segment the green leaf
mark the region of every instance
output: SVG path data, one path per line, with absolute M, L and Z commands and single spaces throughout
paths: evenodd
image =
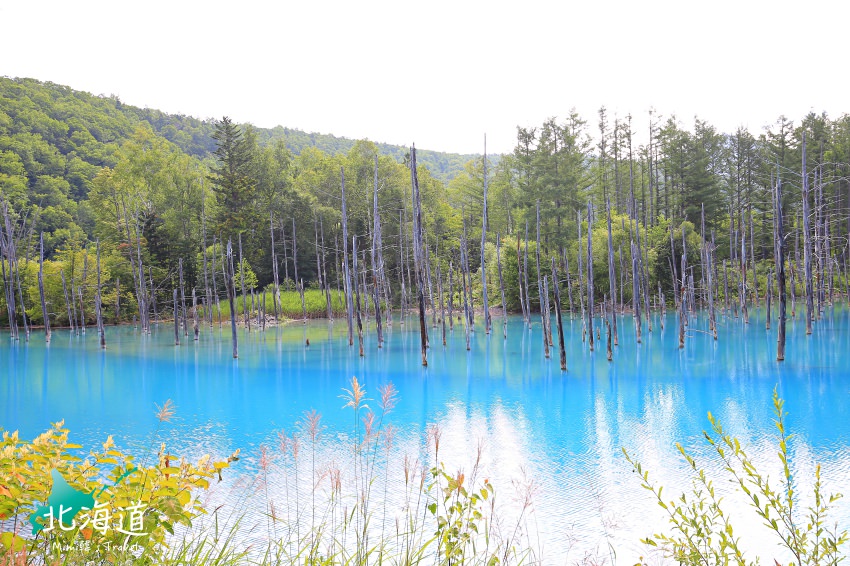
M 23 550 L 25 546 L 25 540 L 21 537 L 11 532 L 5 532 L 0 535 L 0 544 L 4 549 L 5 552 L 19 552 Z

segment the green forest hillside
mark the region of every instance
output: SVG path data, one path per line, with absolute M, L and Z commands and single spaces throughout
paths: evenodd
M 147 123 L 156 132 L 188 154 L 203 159 L 210 157 L 215 150 L 214 131 L 216 122 L 182 115 L 168 114 L 155 109 L 140 108 L 122 103 L 117 97 L 96 96 L 64 86 L 32 79 L 13 79 L 0 76 L 0 125 L 9 128 L 12 135 L 23 133 L 39 134 L 49 145 L 53 146 L 64 156 L 72 152 L 83 161 L 91 165 L 101 166 L 110 164 L 110 156 L 121 142 L 127 139 L 140 123 Z M 305 148 L 312 147 L 332 155 L 344 154 L 350 151 L 356 140 L 277 126 L 271 129 L 255 128 L 258 143 L 262 146 L 282 140 L 294 155 L 300 155 Z M 447 182 L 461 172 L 466 162 L 479 156 L 447 153 L 420 149 L 417 153 L 418 161 L 427 168 L 435 178 Z M 381 143 L 376 143 L 378 153 L 403 161 L 408 151 L 406 147 Z
M 373 248 L 382 252 L 388 302 L 411 305 L 413 246 L 411 176 L 406 149 L 279 128 L 261 129 L 221 120 L 205 121 L 125 105 L 115 98 L 98 97 L 50 83 L 2 78 L 0 82 L 0 198 L 10 213 L 0 232 L 4 290 L 18 289 L 30 317 L 39 320 L 37 276 L 40 234 L 44 236 L 45 275 L 50 313 L 64 323 L 62 277 L 91 313 L 94 299 L 93 258 L 100 243 L 104 282 L 121 297 L 122 316 L 143 315 L 137 297 L 166 301 L 180 279 L 206 297 L 224 296 L 222 244 L 230 241 L 252 275 L 246 289 L 264 289 L 276 279 L 326 289 L 339 286 L 349 250 L 358 245 L 357 269 L 377 270 L 371 259 Z M 524 303 L 516 286 L 520 250 L 540 248 L 543 267 L 555 261 L 566 277 L 558 281 L 568 301 L 587 284 L 579 261 L 592 237 L 592 284 L 599 297 L 607 293 L 625 304 L 636 293 L 675 296 L 682 284 L 682 260 L 708 257 L 731 270 L 711 274 L 714 286 L 722 279 L 724 301 L 763 298 L 774 267 L 775 189 L 782 184 L 781 206 L 793 281 L 798 289 L 807 248 L 815 255 L 814 270 L 823 289 L 846 288 L 850 225 L 850 117 L 811 113 L 795 122 L 782 116 L 756 137 L 744 128 L 725 134 L 699 118 L 685 125 L 674 115 L 652 114 L 648 144 L 634 144 L 631 118 L 611 120 L 603 107 L 591 123 L 573 111 L 562 119 L 550 118 L 537 127 L 517 129 L 517 142 L 512 154 L 488 158 L 417 151 L 423 237 L 432 288 L 440 274 L 458 279 L 459 265 L 475 272 L 484 260 L 489 286 L 499 281 L 494 257 L 504 259 L 507 307 L 516 309 Z M 471 279 L 470 290 L 482 294 L 480 273 Z M 524 304 L 536 304 L 534 284 Z

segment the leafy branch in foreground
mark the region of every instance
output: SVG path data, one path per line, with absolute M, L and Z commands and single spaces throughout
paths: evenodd
M 813 489 L 813 504 L 804 510 L 800 510 L 789 463 L 789 442 L 793 436 L 786 431 L 784 402 L 774 389 L 773 398 L 775 421 L 778 432 L 778 457 L 782 465 L 782 477 L 779 488 L 772 487 L 767 476 L 760 473 L 737 439 L 725 432 L 720 422 L 709 413 L 708 418 L 712 428 L 703 434 L 722 462 L 730 480 L 740 488 L 765 526 L 779 537 L 781 544 L 793 557 L 790 565 L 835 566 L 847 558 L 840 549 L 848 540 L 848 530 L 839 530 L 837 523 L 830 528 L 827 519 L 832 505 L 843 496 L 839 493 L 826 495 L 822 492 L 820 464 L 816 468 Z M 659 505 L 666 511 L 673 529 L 671 533 L 657 533 L 641 541 L 645 544 L 663 549 L 669 557 L 684 565 L 703 566 L 718 564 L 733 564 L 748 566 L 756 563 L 746 559 L 728 515 L 721 507 L 722 498 L 717 495 L 713 484 L 703 468 L 699 468 L 693 458 L 677 443 L 677 447 L 689 465 L 693 474 L 691 493 L 683 493 L 677 500 L 665 500 L 662 495 L 663 487 L 650 480 L 648 471 L 623 448 L 626 459 L 641 477 L 641 485 L 655 496 Z
M 206 454 L 195 463 L 169 453 L 163 443 L 154 456 L 155 462 L 136 464 L 134 457 L 116 449 L 112 436 L 108 437 L 101 451 L 92 450 L 84 459 L 76 455 L 82 446 L 69 443 L 69 431 L 61 420 L 29 443 L 20 439 L 17 432 L 4 431 L 0 440 L 0 566 L 35 563 L 55 565 L 93 563 L 171 564 L 184 563 L 187 556 L 212 552 L 221 557 L 229 554 L 215 547 L 213 538 L 202 536 L 182 541 L 174 535 L 176 528 L 191 529 L 194 520 L 207 513 L 198 494 L 208 488 L 212 479 L 239 458 L 238 451 L 224 461 L 214 461 Z M 157 417 L 160 423 L 169 421 L 174 414 L 174 405 L 170 400 L 158 408 Z

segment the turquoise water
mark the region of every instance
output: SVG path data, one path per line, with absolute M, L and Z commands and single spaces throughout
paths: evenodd
M 340 395 L 354 375 L 363 383 L 376 410 L 377 386 L 392 382 L 399 391 L 399 403 L 387 420 L 397 428 L 395 450 L 427 459 L 426 431 L 436 424 L 443 432 L 440 457 L 448 469 L 468 468 L 480 443 L 485 471 L 504 496 L 534 482 L 533 498 L 526 528 L 538 554 L 548 563 L 566 563 L 592 552 L 625 565 L 648 553 L 637 539 L 667 527 L 661 510 L 640 486 L 620 450 L 624 447 L 646 464 L 671 495 L 690 485 L 674 443 L 681 442 L 706 468 L 720 472 L 701 436 L 711 410 L 777 481 L 771 393 L 775 387 L 786 401 L 795 481 L 807 486 L 816 462 L 822 463 L 825 488 L 850 493 L 850 322 L 846 310 L 828 310 L 808 338 L 800 320 L 789 322 L 786 361 L 775 363 L 776 328 L 765 330 L 763 309 L 746 325 L 736 318 L 721 321 L 717 343 L 704 331 L 704 320 L 692 324 L 685 350 L 680 350 L 672 315 L 662 332 L 656 315 L 652 334 L 644 327 L 644 343 L 635 345 L 632 318 L 620 318 L 620 342 L 610 363 L 605 358 L 604 335 L 593 353 L 580 341 L 581 322 L 565 320 L 568 372 L 560 372 L 555 349 L 551 360 L 544 359 L 539 319 L 529 331 L 518 317 L 509 318 L 507 341 L 502 338 L 501 318 L 493 317 L 494 332 L 488 337 L 479 325 L 467 353 L 462 326 L 456 326 L 444 348 L 437 329 L 432 329 L 428 368 L 420 366 L 418 324 L 392 325 L 383 349 L 377 349 L 373 329 L 367 331 L 364 358 L 347 342 L 345 321 L 300 323 L 250 334 L 240 329 L 239 360 L 231 358 L 229 330 L 204 329 L 198 343 L 181 336 L 182 346 L 174 347 L 172 326 L 162 326 L 145 338 L 133 327 L 107 328 L 108 349 L 100 351 L 95 331 L 82 336 L 56 330 L 48 347 L 36 331 L 27 345 L 0 334 L 0 426 L 30 439 L 61 418 L 72 432 L 72 440 L 91 449 L 113 434 L 118 447 L 137 453 L 149 452 L 154 433 L 178 454 L 226 456 L 239 447 L 244 456 L 229 476 L 231 492 L 221 491 L 223 501 L 257 471 L 260 446 L 275 446 L 278 430 L 299 431 L 306 411 L 313 409 L 322 414 L 324 453 L 343 461 L 353 418 Z M 749 536 L 751 551 L 767 559 L 782 554 L 750 515 L 741 514 L 739 531 Z M 176 404 L 178 418 L 158 429 L 154 406 L 170 399 Z M 842 500 L 831 518 L 850 529 L 850 506 Z M 740 504 L 740 497 L 729 491 L 730 508 Z M 276 477 L 271 486 L 280 488 L 284 480 Z

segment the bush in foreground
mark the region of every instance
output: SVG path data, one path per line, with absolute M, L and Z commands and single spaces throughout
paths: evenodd
M 778 487 L 770 483 L 769 478 L 758 470 L 737 439 L 726 433 L 720 423 L 709 413 L 711 432 L 704 431 L 704 436 L 720 460 L 728 480 L 742 490 L 756 514 L 793 558 L 791 565 L 835 566 L 846 558 L 840 549 L 848 540 L 848 531 L 828 522 L 830 508 L 842 494 L 823 494 L 821 487 L 820 465 L 816 467 L 812 506 L 800 510 L 799 498 L 790 470 L 788 444 L 793 435 L 786 431 L 783 401 L 774 389 L 773 400 L 776 426 L 778 430 L 778 457 L 782 467 L 782 475 Z M 650 491 L 668 515 L 673 532 L 655 534 L 643 540 L 645 544 L 662 549 L 666 556 L 685 566 L 705 566 L 725 564 L 748 566 L 756 564 L 745 557 L 740 537 L 736 536 L 730 517 L 705 469 L 698 467 L 694 459 L 678 442 L 676 446 L 687 462 L 693 476 L 691 492 L 682 494 L 676 501 L 662 498 L 663 487 L 652 482 L 647 471 L 623 449 L 625 456 L 640 476 L 642 487 Z

